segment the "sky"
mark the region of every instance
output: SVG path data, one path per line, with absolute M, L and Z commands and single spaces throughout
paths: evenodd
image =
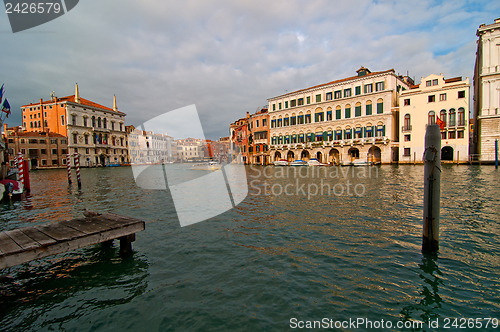
M 138 125 L 167 112 L 195 104 L 207 139 L 216 139 L 228 135 L 230 123 L 267 104 L 267 99 L 288 92 L 355 75 L 362 65 L 375 72 L 394 68 L 397 74 L 409 74 L 418 84 L 424 75 L 444 73 L 445 78 L 460 76 L 469 77 L 472 84 L 476 47 L 476 31 L 480 24 L 492 24 L 500 15 L 500 1 L 431 1 L 309 0 L 303 1 L 285 0 L 261 1 L 161 0 L 81 0 L 73 9 L 57 19 L 25 31 L 12 33 L 6 12 L 0 12 L 0 82 L 5 84 L 5 96 L 11 104 L 12 114 L 6 121 L 9 126 L 21 125 L 21 105 L 48 99 L 53 90 L 58 98 L 74 94 L 74 85 L 78 83 L 80 96 L 109 107 L 113 106 L 113 94 L 117 99 L 118 109 L 126 114 L 126 124 Z

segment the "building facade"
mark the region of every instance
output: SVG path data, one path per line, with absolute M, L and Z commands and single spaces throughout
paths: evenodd
M 412 83 L 409 78 L 396 75 L 394 69 L 373 73 L 367 68 L 361 67 L 357 72 L 357 76 L 350 77 L 296 91 L 268 99 L 270 124 L 270 161 L 285 159 L 292 161 L 298 159 L 307 160 L 315 158 L 324 163 L 338 163 L 342 161 L 358 159 L 384 163 L 390 163 L 397 160 L 399 132 L 398 127 L 398 112 L 399 92 L 410 87 Z
M 477 45 L 476 61 L 474 75 L 474 92 L 475 96 L 474 105 L 474 112 L 475 126 L 474 131 L 475 159 L 482 161 L 495 161 L 495 142 L 500 140 L 500 17 L 493 24 L 487 25 L 483 24 L 478 28 L 477 33 L 478 38 Z
M 51 99 L 46 101 L 40 99 L 39 103 L 25 105 L 21 106 L 23 121 L 23 128 L 30 131 L 41 132 L 48 130 L 67 137 L 70 154 L 76 152 L 80 154 L 81 158 L 80 162 L 82 166 L 106 166 L 104 165 L 126 163 L 128 159 L 126 142 L 128 137 L 125 128 L 125 114 L 117 110 L 116 96 L 113 100 L 113 109 L 80 97 L 77 84 L 75 90 L 75 95 L 59 98 L 52 94 Z
M 160 134 L 149 131 L 145 131 L 136 129 L 131 126 L 127 126 L 128 138 L 128 153 L 131 164 L 139 165 L 144 164 L 157 164 L 170 163 L 175 161 L 177 157 L 177 147 L 172 137 L 165 134 Z
M 188 162 L 203 161 L 205 157 L 205 147 L 202 139 L 191 138 L 182 139 L 176 140 L 177 156 L 177 162 Z
M 27 132 L 20 127 L 4 128 L 4 137 L 9 153 L 9 163 L 11 167 L 15 167 L 15 161 L 20 151 L 23 156 L 23 160 L 28 160 L 31 169 L 65 168 L 68 151 L 67 137 L 59 134 L 47 131 Z M 70 159 L 74 159 L 72 154 Z
M 248 125 L 248 120 L 250 116 L 247 111 L 247 117 L 236 120 L 235 122 L 230 124 L 230 157 L 231 161 L 236 160 L 236 162 L 240 163 L 249 164 L 248 141 L 248 134 L 249 130 Z
M 267 106 L 266 106 L 259 109 L 256 113 L 251 115 L 248 119 L 249 134 L 248 139 L 248 163 L 256 165 L 266 165 L 270 163 L 269 156 L 269 115 Z
M 443 74 L 437 75 L 433 74 L 422 78 L 420 84 L 412 86 L 409 90 L 402 91 L 399 98 L 400 112 L 400 135 L 399 163 L 422 163 L 425 146 L 425 134 L 427 124 L 441 124 L 441 161 L 458 162 L 464 163 L 469 161 L 469 102 L 470 86 L 468 77 L 464 80 L 460 77 L 445 79 Z

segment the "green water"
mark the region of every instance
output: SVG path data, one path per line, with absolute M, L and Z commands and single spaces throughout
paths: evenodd
M 5 230 L 80 216 L 83 208 L 132 216 L 146 221 L 146 230 L 137 234 L 133 256 L 119 257 L 117 248 L 90 247 L 3 270 L 0 287 L 0 330 L 13 331 L 42 330 L 91 331 L 222 331 L 291 330 L 291 319 L 302 321 L 328 319 L 339 321 L 362 318 L 374 321 L 390 321 L 394 326 L 384 330 L 397 330 L 396 321 L 439 321 L 442 331 L 446 318 L 500 318 L 500 206 L 499 171 L 487 166 L 443 166 L 442 185 L 440 251 L 436 257 L 421 254 L 423 171 L 421 166 L 382 166 L 363 176 L 359 173 L 317 173 L 287 173 L 275 167 L 247 168 L 250 187 L 249 196 L 235 208 L 207 221 L 181 228 L 168 192 L 137 188 L 130 167 L 82 169 L 83 188 L 68 187 L 65 170 L 31 172 L 32 196 L 21 202 L 0 205 L 0 229 Z M 298 188 L 310 186 L 304 195 Z M 347 193 L 348 183 L 355 192 Z M 423 330 L 433 330 L 424 324 Z

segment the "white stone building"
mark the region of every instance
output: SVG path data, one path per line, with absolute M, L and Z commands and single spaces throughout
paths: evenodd
M 129 131 L 128 140 L 129 154 L 131 163 L 136 165 L 147 164 L 158 164 L 169 163 L 175 161 L 177 157 L 177 149 L 176 144 L 172 137 L 165 134 L 160 134 L 149 131 L 145 131 L 131 128 Z
M 476 62 L 474 76 L 474 110 L 475 126 L 474 130 L 475 158 L 481 161 L 488 161 L 490 162 L 495 160 L 495 141 L 500 141 L 500 17 L 493 24 L 487 25 L 483 24 L 478 28 L 477 33 L 478 38 L 477 45 Z
M 419 85 L 412 86 L 409 90 L 402 91 L 399 97 L 400 114 L 400 140 L 399 163 L 422 163 L 425 144 L 425 133 L 427 124 L 442 124 L 441 134 L 442 138 L 441 145 L 441 161 L 468 163 L 469 153 L 469 100 L 470 86 L 468 77 L 464 80 L 460 77 L 445 79 L 443 74 L 437 75 L 433 74 L 426 77 L 422 77 Z
M 373 73 L 363 66 L 357 71 L 358 75 L 295 91 L 268 99 L 270 124 L 270 162 L 281 159 L 293 160 L 298 159 L 306 160 L 316 158 L 322 162 L 338 162 L 357 159 L 386 163 L 396 162 L 398 155 L 398 97 L 401 90 L 409 88 L 412 83 L 409 78 L 396 75 L 393 69 Z

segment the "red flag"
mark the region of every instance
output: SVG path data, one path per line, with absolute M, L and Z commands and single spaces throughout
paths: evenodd
M 441 130 L 444 130 L 445 129 L 445 125 L 446 125 L 445 121 L 441 120 L 437 115 L 436 117 L 437 119 L 436 124 L 439 125 Z

